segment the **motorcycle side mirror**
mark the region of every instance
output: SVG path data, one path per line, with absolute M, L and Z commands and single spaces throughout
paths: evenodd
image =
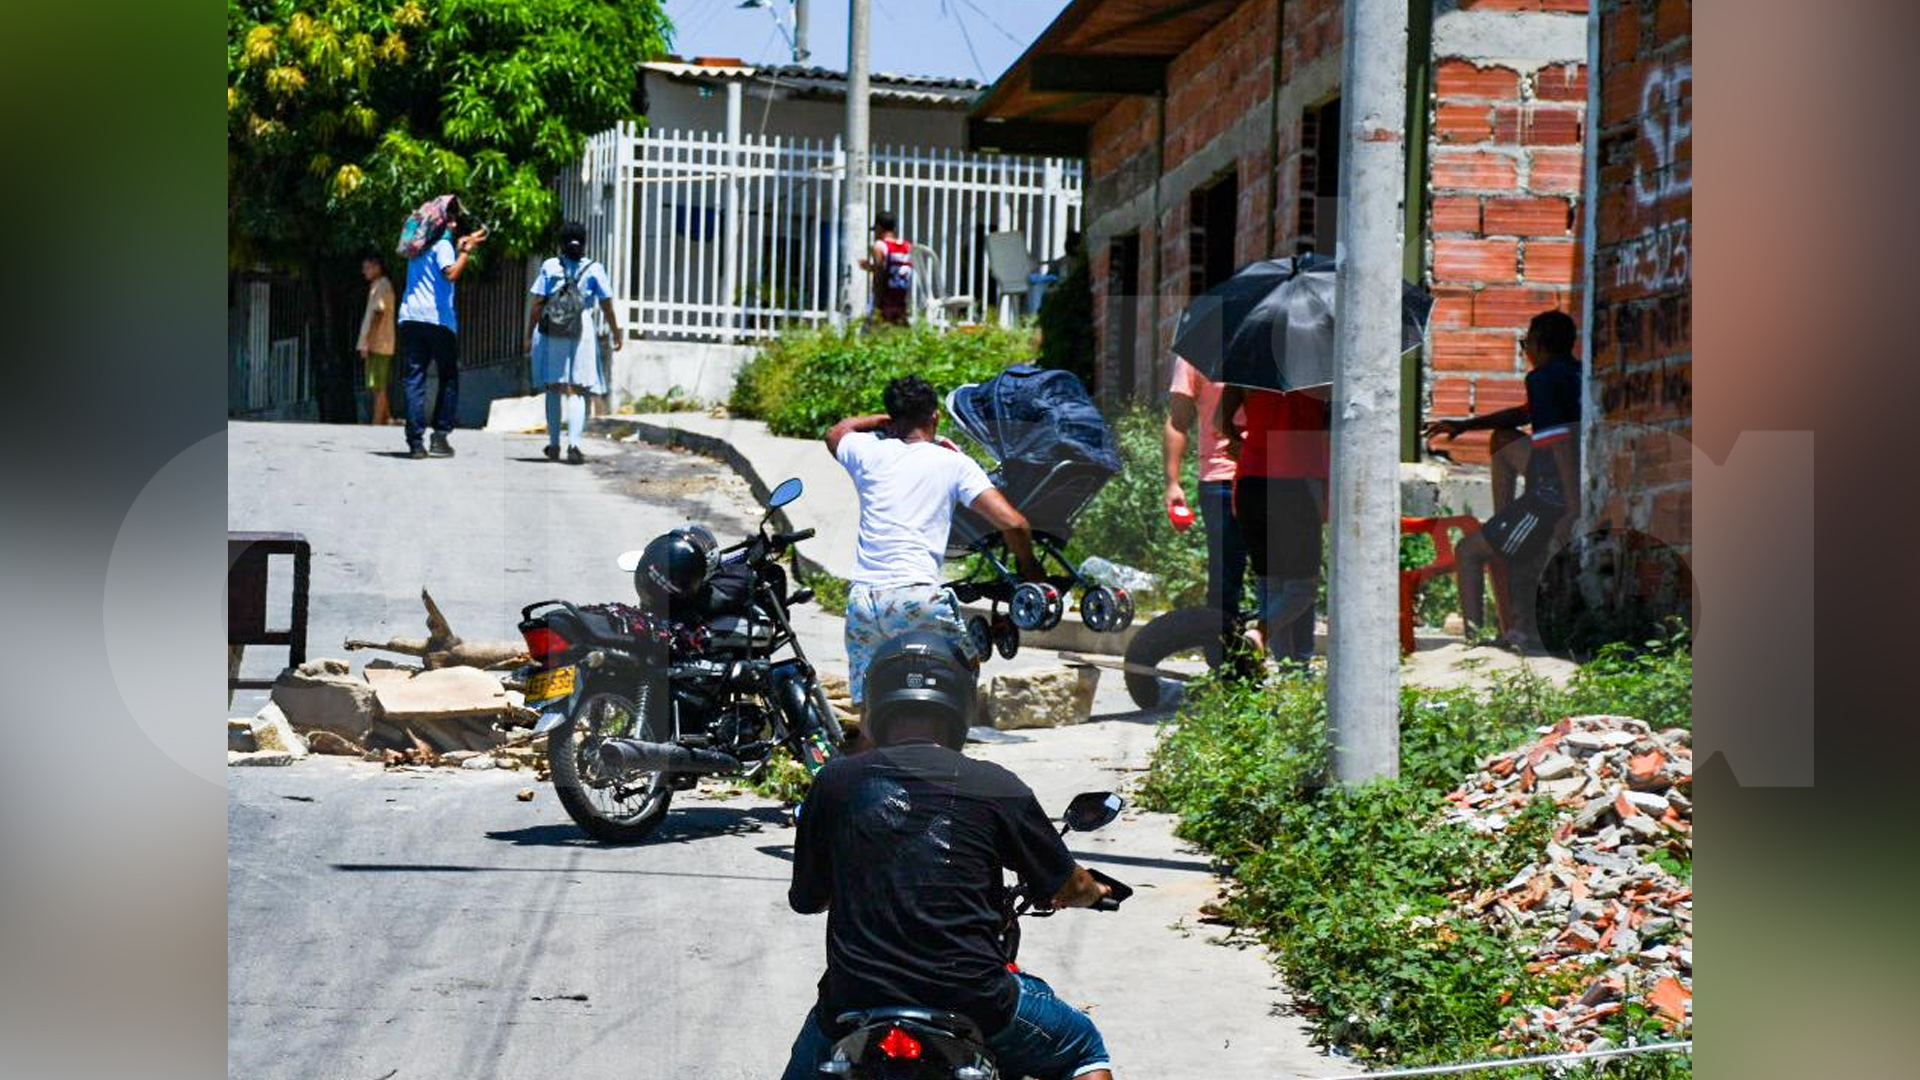
M 1062 819 L 1069 831 L 1093 832 L 1109 824 L 1117 818 L 1126 803 L 1120 796 L 1112 792 L 1086 792 L 1073 797 Z
M 767 504 L 768 510 L 777 509 L 798 499 L 803 492 L 804 486 L 800 478 L 794 477 L 784 481 L 775 488 L 770 495 Z

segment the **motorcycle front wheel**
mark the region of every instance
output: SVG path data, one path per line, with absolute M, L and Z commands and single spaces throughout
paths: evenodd
M 641 842 L 665 819 L 673 794 L 663 773 L 638 773 L 611 780 L 598 775 L 598 749 L 604 739 L 615 736 L 654 741 L 662 739 L 661 733 L 646 730 L 630 697 L 609 691 L 589 692 L 569 720 L 548 733 L 548 759 L 555 793 L 571 818 L 593 839 L 608 843 L 623 844 Z

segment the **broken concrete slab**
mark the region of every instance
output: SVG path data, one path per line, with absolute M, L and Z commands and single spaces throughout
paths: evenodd
M 373 690 L 367 681 L 352 674 L 346 661 L 332 658 L 318 658 L 284 672 L 275 680 L 270 699 L 284 714 L 297 732 L 328 731 L 354 741 L 362 740 L 371 724 L 375 709 Z
M 306 756 L 309 751 L 306 743 L 294 729 L 284 712 L 270 700 L 249 724 L 257 751 L 288 753 L 297 758 Z
M 231 767 L 248 766 L 265 766 L 274 767 L 291 765 L 295 759 L 294 755 L 286 752 L 261 750 L 250 752 L 229 751 L 227 764 Z
M 259 749 L 253 735 L 252 720 L 245 718 L 228 718 L 228 751 L 233 752 L 252 752 Z
M 1067 726 L 1086 722 L 1090 718 L 1100 673 L 1098 669 L 1089 666 L 1036 668 L 1022 671 L 997 673 L 990 680 L 986 697 L 988 714 L 993 727 L 1003 730 Z
M 473 667 L 448 667 L 415 673 L 394 669 L 383 672 L 371 683 L 380 716 L 392 721 L 438 720 L 485 717 L 489 719 L 508 715 L 512 702 L 499 679 Z

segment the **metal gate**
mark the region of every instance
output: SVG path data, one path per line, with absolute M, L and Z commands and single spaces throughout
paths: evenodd
M 622 322 L 646 336 L 724 341 L 769 336 L 788 324 L 832 320 L 840 303 L 840 200 L 846 157 L 838 141 L 743 134 L 734 141 L 717 131 L 653 131 L 625 124 L 591 138 L 578 171 L 563 178 L 559 188 L 566 215 L 587 225 L 593 248 L 607 255 Z M 882 146 L 870 154 L 868 206 L 896 214 L 903 237 L 933 250 L 934 296 L 970 295 L 982 310 L 994 293 L 985 252 L 988 233 L 1019 231 L 1037 262 L 1062 255 L 1067 234 L 1080 226 L 1081 173 L 1078 161 Z

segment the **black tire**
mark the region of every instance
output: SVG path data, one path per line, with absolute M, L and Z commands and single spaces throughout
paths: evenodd
M 1147 622 L 1132 639 L 1124 655 L 1125 662 L 1131 665 L 1158 667 L 1168 658 L 1184 652 L 1202 652 L 1210 668 L 1219 666 L 1222 655 L 1220 612 L 1210 608 L 1189 607 L 1169 611 Z M 1124 678 L 1130 696 L 1138 708 L 1150 710 L 1166 707 L 1170 680 L 1144 673 L 1127 671 Z
M 846 736 L 837 716 L 823 688 L 816 681 L 811 687 L 809 699 L 818 717 L 818 722 L 827 735 L 831 746 L 837 750 L 843 746 Z
M 589 781 L 582 779 L 581 757 L 592 754 L 600 739 L 613 734 L 642 738 L 660 738 L 659 734 L 636 734 L 631 730 L 594 730 L 594 718 L 587 707 L 597 699 L 608 699 L 615 704 L 624 706 L 627 718 L 636 714 L 630 698 L 607 690 L 586 694 L 574 716 L 548 733 L 548 759 L 554 791 L 571 818 L 593 839 L 609 844 L 633 844 L 646 839 L 666 818 L 673 790 L 658 782 L 633 814 L 613 816 L 596 803 Z M 613 726 L 628 728 L 651 726 L 631 722 Z

